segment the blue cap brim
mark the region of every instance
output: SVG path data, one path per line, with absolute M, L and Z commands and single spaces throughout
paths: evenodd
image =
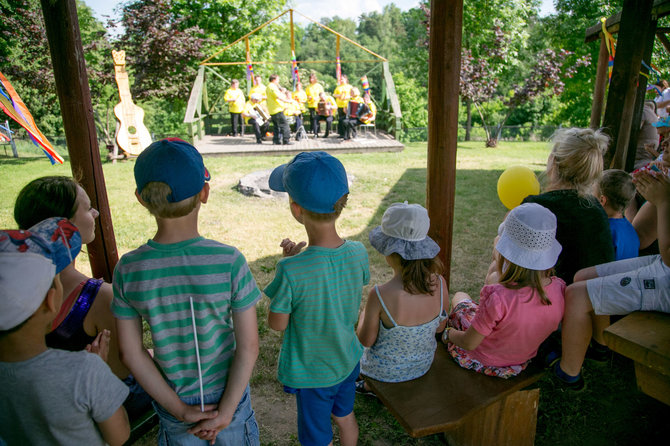
M 269 178 L 268 183 L 270 189 L 275 191 L 282 192 L 286 192 L 283 182 L 283 175 L 287 165 L 286 163 L 275 168 L 272 172 Z

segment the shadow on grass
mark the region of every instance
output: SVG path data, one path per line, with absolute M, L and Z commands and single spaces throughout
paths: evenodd
M 617 355 L 607 364 L 597 365 L 587 361 L 585 366 L 586 390 L 576 395 L 556 387 L 548 376 L 538 383 L 541 393 L 535 445 L 623 445 L 665 443 L 670 436 L 670 428 L 666 422 L 670 417 L 670 408 L 637 391 L 632 362 Z M 492 241 L 498 226 L 506 211 L 497 198 L 496 186 L 501 170 L 458 170 L 456 181 L 456 196 L 451 278 L 452 291 L 464 290 L 477 297 L 490 260 Z M 355 412 L 360 428 L 360 445 L 433 445 L 444 444 L 443 436 L 435 435 L 416 440 L 409 437 L 379 401 L 369 397 L 356 397 Z M 364 230 L 348 238 L 361 242 L 367 247 L 371 263 L 383 264 L 382 257 L 369 246 L 368 231 L 380 224 L 383 213 L 392 203 L 407 200 L 414 203 L 425 203 L 426 173 L 424 169 L 407 169 L 382 200 Z M 272 398 L 287 399 L 275 377 L 281 336 L 266 327 L 268 300 L 263 298 L 258 310 L 261 352 L 252 383 L 275 389 Z M 252 269 L 273 275 L 275 265 L 281 255 L 263 257 L 251 263 Z M 262 438 L 263 444 L 288 444 L 284 438 Z M 265 425 L 262 433 L 272 436 L 273 428 Z M 371 285 L 381 278 L 372 276 Z M 292 401 L 287 407 L 295 407 Z M 286 218 L 291 218 L 287 211 Z
M 17 158 L 10 156 L 0 155 L 0 163 L 7 165 L 25 165 L 40 159 L 40 156 L 21 157 Z

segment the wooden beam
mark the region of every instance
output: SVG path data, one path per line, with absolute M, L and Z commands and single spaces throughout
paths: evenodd
M 269 20 L 248 33 L 221 49 L 216 52 L 209 57 L 205 59 L 200 63 L 201 65 L 215 57 L 242 40 L 247 38 L 266 26 L 284 15 L 288 12 L 293 10 L 288 10 Z
M 670 14 L 670 0 L 655 0 L 652 7 L 651 15 L 655 21 Z M 607 18 L 606 24 L 608 32 L 615 35 L 620 29 L 621 11 Z M 600 36 L 601 30 L 601 25 L 599 21 L 597 24 L 590 27 L 586 30 L 585 37 L 585 42 L 595 41 Z
M 210 62 L 199 64 L 205 66 L 223 66 L 244 65 L 247 63 L 243 61 L 236 62 Z M 302 61 L 299 60 L 295 63 L 302 64 L 317 64 L 336 63 L 336 60 L 324 60 Z M 341 63 L 382 63 L 385 61 L 379 60 L 366 59 L 368 60 L 341 60 Z M 285 64 L 292 64 L 292 61 L 257 61 L 253 62 L 255 65 L 264 64 L 276 64 L 280 65 Z
M 648 77 L 640 75 L 638 79 L 630 133 L 630 137 L 626 155 L 623 159 L 623 169 L 630 173 L 634 169 L 637 147 L 637 141 L 639 133 L 641 129 L 641 124 L 648 83 Z M 655 39 L 657 20 L 651 20 L 647 32 L 647 36 L 639 43 L 644 46 L 642 56 L 642 60 L 647 62 L 651 61 Z M 643 65 L 639 71 L 648 75 L 650 71 Z
M 627 153 L 636 97 L 636 93 L 644 46 L 641 42 L 646 38 L 651 19 L 652 0 L 624 0 L 623 6 L 616 54 L 608 94 L 603 127 L 611 138 L 610 146 L 604 158 L 604 168 L 623 168 Z
M 667 52 L 670 53 L 670 41 L 664 33 L 657 33 L 657 36 L 658 38 L 661 42 Z
M 93 276 L 104 278 L 107 282 L 111 282 L 113 270 L 118 258 L 112 222 L 101 163 L 82 44 L 75 0 L 41 0 L 42 8 L 61 111 L 73 176 L 78 179 L 91 199 L 91 203 L 100 213 L 97 223 L 95 240 L 87 245 Z M 128 200 L 135 199 L 128 196 Z
M 427 207 L 431 222 L 430 235 L 440 246 L 440 257 L 445 267 L 444 277 L 449 285 L 450 279 L 455 191 L 457 136 L 458 128 L 459 87 L 463 14 L 463 0 L 431 0 L 429 62 L 428 121 L 427 189 Z
M 607 48 L 607 44 L 605 36 L 602 36 L 600 46 L 595 84 L 594 89 L 591 114 L 590 123 L 590 128 L 595 129 L 593 130 L 600 128 L 604 106 L 604 101 L 609 77 L 608 76 L 608 62 L 609 54 Z
M 332 33 L 359 48 L 378 58 L 383 61 L 387 61 L 387 59 L 379 55 L 368 49 L 356 42 L 337 32 L 330 28 L 306 16 L 298 11 L 294 11 L 300 15 L 314 23 L 324 29 Z
M 585 44 L 596 40 L 602 36 L 602 25 L 599 20 L 598 24 L 592 26 L 587 29 L 585 33 Z M 619 29 L 621 16 L 621 11 L 611 16 L 606 19 L 606 29 L 610 34 L 614 34 L 618 33 Z

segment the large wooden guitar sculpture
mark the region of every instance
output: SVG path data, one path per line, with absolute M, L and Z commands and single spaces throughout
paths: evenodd
M 119 122 L 116 134 L 116 140 L 119 147 L 128 154 L 138 156 L 145 148 L 151 144 L 152 140 L 150 133 L 143 123 L 144 111 L 138 106 L 133 103 L 129 87 L 128 73 L 125 68 L 125 51 L 114 51 L 113 49 L 112 53 L 114 61 L 115 75 L 119 91 L 120 101 L 114 108 L 114 112 Z

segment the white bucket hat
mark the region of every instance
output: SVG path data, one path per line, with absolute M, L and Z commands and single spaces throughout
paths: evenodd
M 427 235 L 430 225 L 430 220 L 426 209 L 417 204 L 408 204 L 406 200 L 404 203 L 393 203 L 386 211 L 383 216 L 381 225 L 373 229 L 369 235 L 370 244 L 384 256 L 396 253 L 406 260 L 433 259 L 439 252 L 440 248 L 438 244 Z
M 500 236 L 495 249 L 506 259 L 515 264 L 528 269 L 541 271 L 549 269 L 555 265 L 562 248 L 560 244 L 555 238 L 557 223 L 555 215 L 545 207 L 535 203 L 528 203 L 518 206 L 510 211 L 506 218 L 500 226 L 498 232 Z

